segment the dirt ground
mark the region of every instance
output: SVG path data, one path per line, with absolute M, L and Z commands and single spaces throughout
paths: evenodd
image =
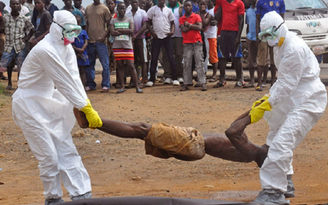
M 122 139 L 94 130 L 87 129 L 83 130 L 76 125 L 72 132 L 75 144 L 91 177 L 93 197 L 134 196 L 158 196 L 212 199 L 248 202 L 254 200 L 260 190 L 259 170 L 255 162 L 249 163 L 241 163 L 231 162 L 208 156 L 199 161 L 191 162 L 186 162 L 174 159 L 163 160 L 145 154 L 143 141 L 132 139 Z M 263 92 L 257 92 L 253 89 L 234 88 L 234 82 L 229 81 L 224 88 L 212 89 L 213 83 L 209 83 L 209 90 L 202 93 L 198 87 L 185 92 L 179 92 L 179 88 L 159 83 L 154 87 L 144 89 L 144 94 L 137 94 L 133 88 L 122 94 L 116 94 L 116 89 L 112 89 L 106 94 L 95 91 L 88 93 L 94 108 L 105 118 L 130 122 L 136 122 L 140 121 L 150 123 L 162 122 L 182 126 L 193 126 L 203 133 L 224 132 L 235 118 L 250 108 L 252 102 L 261 97 L 268 92 L 269 88 L 265 88 Z M 22 132 L 14 123 L 11 114 L 11 96 L 14 91 L 10 91 L 0 97 L 0 205 L 35 204 L 44 204 L 43 188 L 39 175 L 38 164 L 31 152 Z M 328 158 L 326 152 L 328 146 L 327 135 L 327 125 L 328 115 L 327 110 L 324 115 L 304 140 L 294 153 L 294 174 L 293 179 L 296 189 L 296 198 L 291 199 L 291 204 L 323 204 L 328 202 Z M 249 126 L 246 130 L 250 140 L 257 144 L 264 144 L 268 128 L 266 121 L 262 120 L 258 123 Z M 69 201 L 68 193 L 64 188 L 64 201 Z M 100 84 L 100 73 L 95 81 Z M 7 82 L 1 81 L 2 85 Z

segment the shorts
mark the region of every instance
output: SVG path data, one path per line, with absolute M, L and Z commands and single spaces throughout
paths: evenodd
M 6 68 L 7 68 L 10 63 L 14 58 L 18 69 L 19 70 L 20 70 L 25 59 L 27 54 L 26 49 L 25 47 L 22 51 L 21 51 L 18 53 L 16 53 L 14 48 L 11 49 L 13 50 L 9 53 L 8 53 L 4 51 L 2 57 L 1 56 L 0 66 Z
M 146 40 L 144 39 L 135 39 L 133 43 L 134 56 L 134 60 L 136 65 L 142 65 L 146 62 L 148 62 L 148 56 L 147 58 L 148 53 L 146 44 Z
M 215 38 L 207 38 L 209 45 L 209 61 L 212 65 L 213 64 L 218 62 L 217 45 L 217 39 Z
M 195 129 L 191 127 L 179 127 L 162 123 L 158 123 L 152 125 L 151 129 L 145 139 L 145 145 L 146 153 L 156 157 L 163 158 L 175 157 L 179 159 L 179 155 L 180 156 L 190 161 L 202 159 L 205 155 L 205 143 L 202 134 Z
M 242 53 L 242 47 L 241 42 L 237 49 L 234 45 L 236 39 L 238 35 L 238 32 L 236 31 L 223 31 L 225 30 L 221 31 L 220 39 L 218 45 L 218 57 L 221 58 L 229 58 L 231 57 L 240 58 L 243 56 Z
M 260 66 L 265 66 L 270 65 L 268 64 L 274 65 L 273 52 L 273 47 L 268 46 L 267 42 L 260 42 L 258 45 L 258 51 L 257 55 L 258 59 L 257 60 L 257 64 Z
M 116 61 L 123 60 L 134 60 L 134 54 L 133 49 L 116 48 L 113 48 L 113 53 Z

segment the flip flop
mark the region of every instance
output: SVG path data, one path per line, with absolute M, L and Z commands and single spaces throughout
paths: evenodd
M 219 79 L 217 77 L 213 77 L 208 81 L 211 82 L 215 82 Z
M 103 87 L 101 91 L 99 92 L 103 93 L 107 93 L 109 90 L 109 88 L 107 87 Z
M 254 89 L 257 91 L 263 91 L 263 87 L 261 86 L 259 86 Z
M 256 86 L 253 84 L 245 84 L 241 87 L 246 88 L 251 88 Z
M 125 92 L 126 90 L 122 88 L 118 90 L 115 92 L 119 94 Z
M 219 82 L 212 87 L 215 88 L 224 87 L 226 84 L 226 82 Z
M 136 88 L 136 93 L 143 93 L 143 90 L 139 88 L 137 90 Z

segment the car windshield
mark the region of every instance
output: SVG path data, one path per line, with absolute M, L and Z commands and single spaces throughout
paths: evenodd
M 285 6 L 286 10 L 291 10 L 308 9 L 327 9 L 327 5 L 321 0 L 285 0 Z

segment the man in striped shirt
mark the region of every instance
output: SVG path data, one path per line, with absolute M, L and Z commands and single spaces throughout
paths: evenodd
M 4 15 L 5 23 L 5 36 L 6 42 L 5 40 L 4 51 L 0 63 L 0 67 L 6 68 L 14 57 L 18 68 L 18 75 L 23 62 L 27 54 L 26 49 L 26 44 L 31 37 L 35 31 L 34 27 L 30 21 L 29 18 L 20 14 L 20 0 L 10 0 L 11 13 L 6 14 Z M 12 76 L 12 68 L 8 68 L 7 72 L 8 74 L 8 85 L 5 89 L 12 89 L 11 74 Z

